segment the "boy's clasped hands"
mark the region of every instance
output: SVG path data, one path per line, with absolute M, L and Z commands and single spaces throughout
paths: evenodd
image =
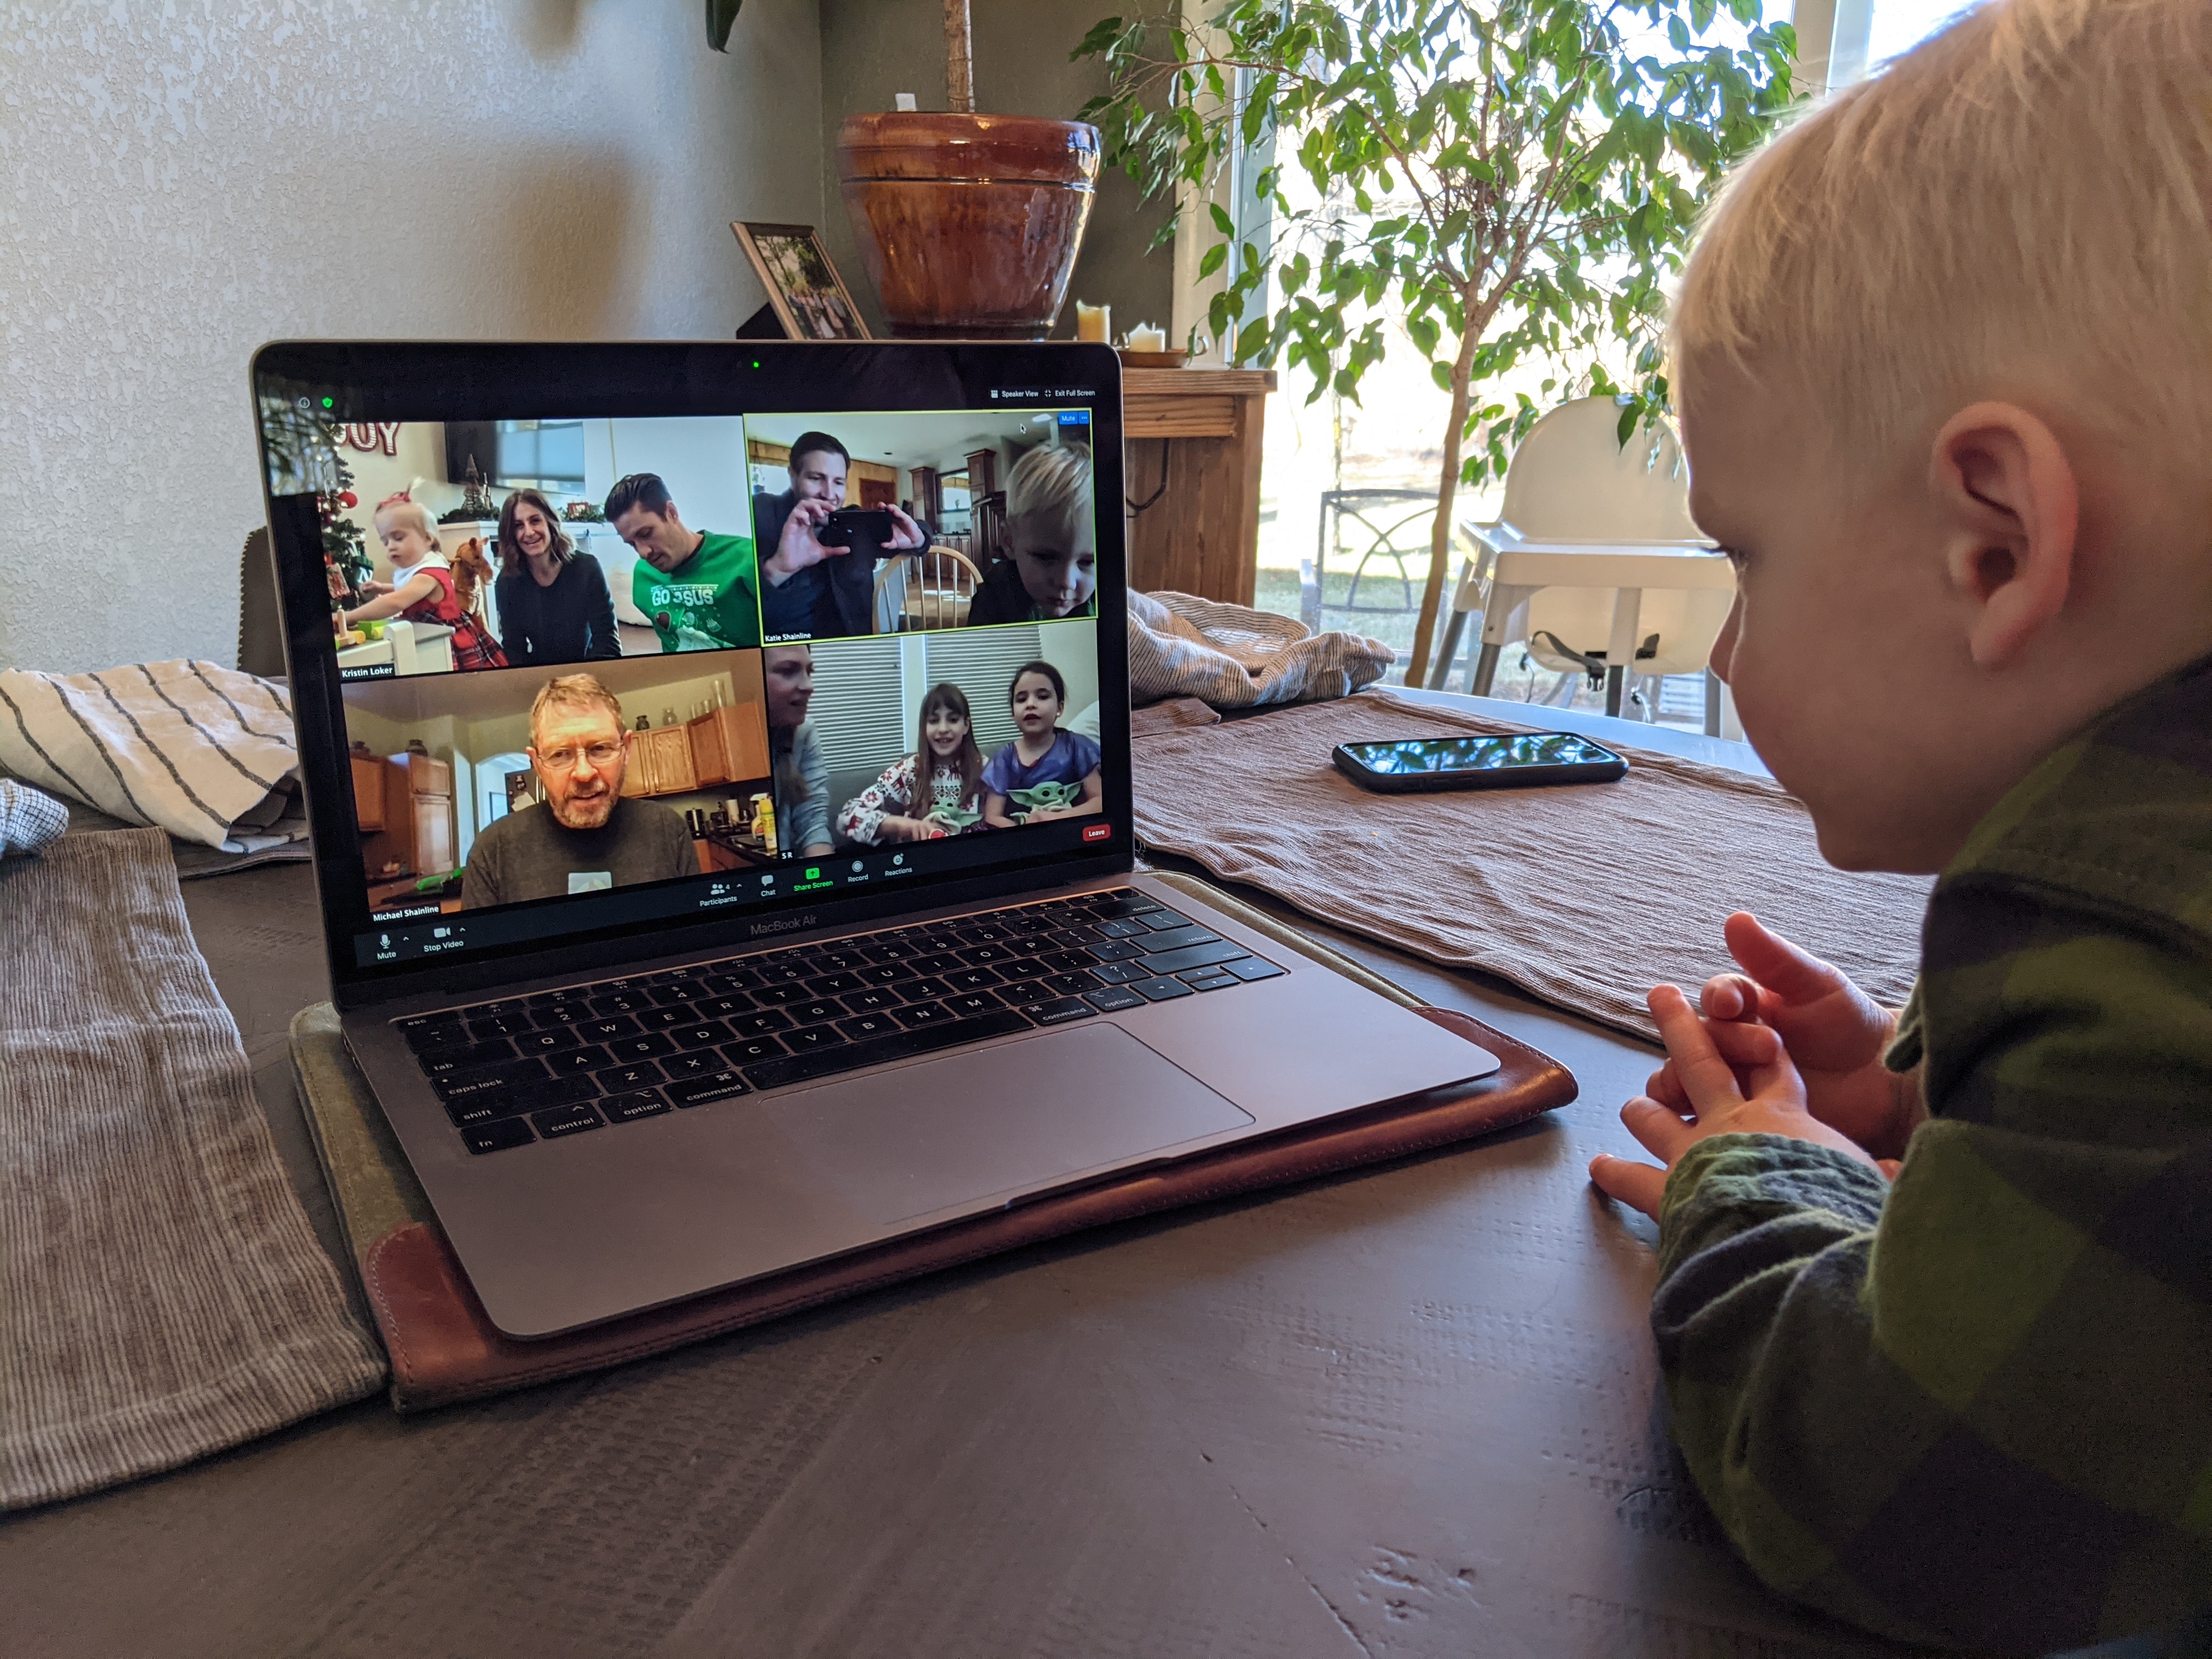
M 1823 1144 L 1894 1175 L 1911 1131 L 1925 1115 L 1915 1073 L 1895 1074 L 1881 1063 L 1897 1022 L 1841 973 L 1739 911 L 1728 918 L 1723 936 L 1742 973 L 1717 975 L 1705 983 L 1697 1007 L 1673 985 L 1655 986 L 1648 1000 L 1668 1058 L 1620 1115 L 1632 1133 L 1666 1168 L 1601 1154 L 1589 1166 L 1592 1182 L 1611 1196 L 1656 1219 L 1668 1170 L 1699 1139 L 1723 1133 L 1772 1133 Z

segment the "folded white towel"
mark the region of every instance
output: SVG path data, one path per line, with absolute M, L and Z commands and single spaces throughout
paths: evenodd
M 1143 704 L 1165 698 L 1193 696 L 1223 709 L 1341 697 L 1382 678 L 1396 659 L 1394 650 L 1376 640 L 1340 631 L 1314 635 L 1292 618 L 1172 592 L 1132 592 L 1128 595 L 1130 682 L 1133 703 Z
M 235 854 L 293 839 L 290 831 L 268 834 L 235 829 L 241 818 L 255 819 L 274 790 L 293 788 L 296 760 L 291 710 L 283 686 L 205 662 L 182 660 L 122 666 L 91 674 L 63 676 L 22 671 L 0 672 L 0 769 L 46 789 L 73 796 L 128 823 L 162 827 L 179 837 Z

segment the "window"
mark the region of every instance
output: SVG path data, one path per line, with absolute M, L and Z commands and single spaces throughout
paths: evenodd
M 893 635 L 842 641 L 815 653 L 814 693 L 806 718 L 827 765 L 833 772 L 882 764 L 885 755 L 896 755 L 911 742 L 904 714 L 900 636 Z
M 911 704 L 917 708 L 929 685 L 945 679 L 959 684 L 969 697 L 974 737 L 986 757 L 1017 737 L 1008 693 L 1015 670 L 1042 656 L 1040 629 L 1036 624 L 1002 626 L 924 635 L 925 684 L 915 689 Z M 1072 709 L 1063 712 L 1068 719 L 1079 711 Z
M 1883 64 L 1916 46 L 1972 4 L 1971 0 L 1798 0 L 1795 13 L 1801 40 L 1817 58 L 1817 41 L 1825 31 L 1831 41 L 1826 79 L 1831 88 L 1846 87 L 1878 70 Z
M 1912 48 L 1945 25 L 1964 8 L 1960 0 L 1875 0 L 1866 62 L 1875 67 Z
M 585 483 L 583 423 L 580 421 L 558 422 L 515 421 L 497 422 L 495 465 L 489 481 L 497 487 L 527 487 L 554 493 L 582 494 Z
M 940 501 L 940 521 L 937 527 L 940 532 L 948 535 L 966 535 L 972 532 L 972 504 L 969 474 L 963 472 L 943 475 L 939 481 Z

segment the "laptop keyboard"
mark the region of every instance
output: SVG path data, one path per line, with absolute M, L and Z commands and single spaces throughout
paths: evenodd
M 396 1023 L 471 1152 L 497 1152 L 1010 1035 L 1278 976 L 1285 970 L 1139 892 L 1122 888 L 408 1018 Z

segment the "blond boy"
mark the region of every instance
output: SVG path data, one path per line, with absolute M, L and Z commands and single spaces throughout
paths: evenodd
M 1096 538 L 1091 460 L 1088 447 L 1037 447 L 1022 457 L 1009 474 L 1006 490 L 1006 556 L 988 572 L 972 602 L 966 621 L 972 624 L 1007 623 L 1096 616 Z
M 1740 597 L 1715 655 L 1759 753 L 1812 811 L 1824 854 L 1843 867 L 1942 873 L 1928 910 L 1918 991 L 1900 1019 L 1744 915 L 1725 928 L 1742 974 L 1709 981 L 1696 1008 L 1671 986 L 1651 993 L 1669 1059 L 1622 1119 L 1668 1169 L 1601 1156 L 1592 1179 L 1661 1222 L 1655 1322 L 1679 1441 L 1713 1510 L 1760 1576 L 1787 1594 L 1892 1637 L 2032 1654 L 2160 1629 L 2142 1652 L 2212 1651 L 2212 6 L 2204 0 L 1994 0 L 1869 82 L 1837 97 L 1748 163 L 1717 208 L 1686 272 L 1674 323 L 1677 379 L 1698 520 L 1736 559 Z

